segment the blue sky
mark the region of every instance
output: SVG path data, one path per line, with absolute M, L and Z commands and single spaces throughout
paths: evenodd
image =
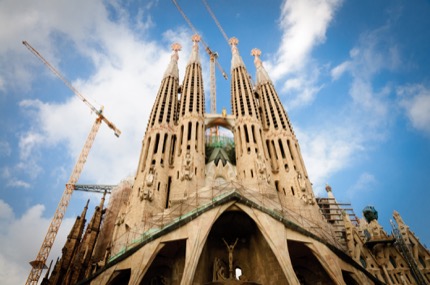
M 306 165 L 317 195 L 324 196 L 324 185 L 329 182 L 338 201 L 351 202 L 359 218 L 364 205 L 374 205 L 379 212 L 379 220 L 387 232 L 391 231 L 389 223 L 393 210 L 397 210 L 423 242 L 430 246 L 428 214 L 430 175 L 430 21 L 430 1 L 370 1 L 314 0 L 276 1 L 248 0 L 207 0 L 228 36 L 239 38 L 239 50 L 250 74 L 256 74 L 250 50 L 256 47 L 262 50 L 262 59 L 288 112 L 299 141 Z M 0 284 L 24 283 L 30 268 L 27 262 L 35 258 L 74 164 L 94 120 L 95 116 L 76 96 L 20 43 L 26 39 L 68 78 L 80 92 L 92 100 L 95 106 L 104 105 L 105 115 L 124 132 L 118 140 L 105 125 L 101 127 L 79 182 L 83 184 L 115 184 L 134 174 L 148 117 L 164 71 L 170 58 L 170 44 L 180 42 L 183 48 L 180 54 L 180 75 L 182 79 L 191 47 L 191 31 L 171 1 L 64 1 L 2 0 L 0 4 L 0 125 L 0 266 Z M 220 65 L 229 73 L 231 56 L 230 49 L 201 1 L 178 0 L 180 5 L 213 50 L 218 52 Z M 75 216 L 80 213 L 87 199 L 91 198 L 92 209 L 98 202 L 99 196 L 75 192 L 50 259 L 57 256 Z M 230 111 L 229 83 L 217 72 L 218 112 L 224 106 Z M 204 71 L 206 96 L 209 95 L 209 60 L 201 47 L 201 58 Z

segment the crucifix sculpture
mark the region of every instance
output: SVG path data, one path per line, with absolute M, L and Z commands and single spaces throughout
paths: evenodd
M 237 237 L 235 243 L 230 245 L 226 242 L 224 238 L 223 237 L 223 242 L 224 242 L 226 246 L 228 251 L 229 267 L 229 279 L 233 279 L 234 278 L 233 261 L 233 254 L 234 248 L 236 245 L 238 241 L 238 239 Z

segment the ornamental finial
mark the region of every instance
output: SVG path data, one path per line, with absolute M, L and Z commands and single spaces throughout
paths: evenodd
M 230 37 L 229 43 L 232 47 L 235 46 L 237 46 L 239 42 L 239 41 L 236 37 L 232 37 L 231 39 Z
M 261 50 L 257 49 L 259 48 L 255 48 L 251 50 L 251 54 L 252 56 L 259 57 L 261 54 Z
M 192 37 L 192 41 L 196 43 L 200 42 L 201 37 L 197 34 L 194 34 Z
M 251 55 L 255 57 L 254 62 L 256 67 L 262 66 L 262 63 L 260 58 L 259 57 L 261 54 L 261 50 L 260 50 L 256 48 L 255 48 L 251 50 Z
M 176 52 L 181 50 L 182 48 L 182 46 L 178 43 L 173 43 L 171 46 L 172 51 Z

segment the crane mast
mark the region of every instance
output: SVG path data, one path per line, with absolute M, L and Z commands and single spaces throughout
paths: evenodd
M 210 111 L 212 114 L 216 114 L 216 85 L 215 68 L 215 64 L 226 80 L 229 78 L 217 60 L 218 57 L 218 53 L 212 51 L 205 41 L 201 38 L 200 40 L 210 58 L 210 99 L 211 97 L 210 104 Z M 172 1 L 180 13 L 194 33 L 198 34 L 197 30 L 183 11 L 179 5 L 176 0 L 172 0 Z M 210 138 L 211 144 L 216 139 L 218 139 L 219 133 L 218 125 L 210 129 Z
M 69 204 L 74 188 L 74 186 L 78 180 L 82 171 L 102 121 L 106 123 L 114 132 L 117 137 L 122 133 L 115 125 L 105 118 L 102 113 L 103 109 L 98 110 L 66 80 L 64 76 L 58 71 L 35 49 L 27 42 L 23 40 L 23 44 L 37 57 L 58 77 L 93 111 L 98 115 L 87 138 L 83 148 L 73 169 L 70 177 L 67 183 L 59 203 L 52 219 L 46 235 L 35 260 L 30 262 L 32 268 L 26 282 L 26 285 L 37 285 L 39 279 L 41 275 L 42 270 L 46 268 L 45 264 L 53 245 L 60 226 L 65 215 L 66 210 Z

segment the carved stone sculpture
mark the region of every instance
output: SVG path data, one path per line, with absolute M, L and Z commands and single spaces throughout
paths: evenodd
M 156 182 L 156 174 L 154 170 L 154 166 L 151 166 L 146 176 L 145 180 L 143 184 L 143 190 L 139 195 L 141 201 L 144 200 L 152 201 L 153 199 L 153 195 L 154 191 L 153 189 L 155 186 Z
M 186 180 L 191 180 L 194 175 L 193 166 L 193 160 L 189 150 L 188 149 L 183 159 L 182 166 L 182 172 L 181 181 Z

